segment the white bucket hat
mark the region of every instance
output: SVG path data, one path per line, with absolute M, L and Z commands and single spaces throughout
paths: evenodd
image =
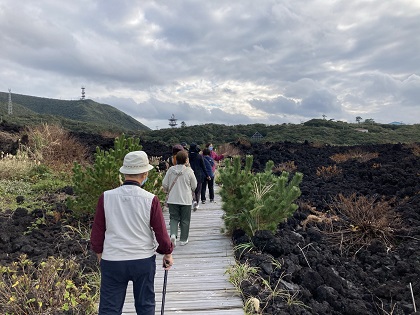
M 139 174 L 144 173 L 154 168 L 153 166 L 149 164 L 149 160 L 147 154 L 143 151 L 134 151 L 127 154 L 126 154 L 124 158 L 123 165 L 120 169 L 120 173 L 125 174 Z

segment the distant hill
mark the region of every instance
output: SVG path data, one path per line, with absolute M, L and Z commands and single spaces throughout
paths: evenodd
M 247 142 L 259 141 L 264 142 L 271 142 L 284 141 L 298 143 L 308 142 L 317 144 L 342 145 L 372 144 L 383 143 L 418 143 L 420 138 L 420 124 L 411 125 L 367 123 L 350 123 L 317 119 L 311 119 L 302 124 L 290 124 L 272 125 L 260 124 L 238 125 L 229 126 L 210 123 L 210 124 L 152 130 L 125 113 L 107 104 L 102 104 L 89 100 L 61 100 L 16 94 L 12 93 L 13 115 L 7 114 L 8 93 L 0 92 L 0 112 L 1 120 L 11 125 L 24 126 L 38 125 L 42 123 L 56 123 L 69 130 L 79 132 L 100 133 L 107 131 L 118 133 L 124 132 L 128 135 L 140 136 L 141 141 L 158 142 L 164 145 L 171 145 L 182 142 L 195 142 L 202 146 L 207 142 L 212 142 L 216 145 L 234 141 Z M 257 133 L 262 138 L 254 138 Z
M 397 125 L 370 123 L 356 123 L 336 122 L 320 119 L 312 119 L 302 124 L 292 124 L 270 125 L 260 124 L 238 125 L 229 126 L 217 124 L 209 124 L 175 128 L 170 128 L 141 132 L 140 139 L 147 141 L 158 141 L 162 143 L 171 145 L 182 142 L 190 143 L 195 142 L 202 146 L 207 142 L 211 142 L 216 145 L 231 142 L 238 141 L 242 143 L 255 141 L 266 142 L 271 142 L 286 141 L 296 143 L 302 143 L 306 142 L 318 144 L 341 145 L 347 146 L 352 145 L 367 144 L 390 143 L 414 143 L 420 141 L 420 124 L 410 125 Z M 256 139 L 255 134 L 259 134 L 263 138 L 257 137 Z M 361 128 L 368 132 L 359 132 Z
M 130 116 L 112 106 L 95 102 L 89 99 L 83 100 L 62 100 L 23 95 L 12 93 L 13 115 L 8 115 L 8 93 L 0 92 L 0 114 L 3 119 L 18 124 L 29 125 L 42 122 L 58 123 L 71 130 L 100 131 L 106 130 L 111 131 L 147 131 L 151 129 L 144 125 Z

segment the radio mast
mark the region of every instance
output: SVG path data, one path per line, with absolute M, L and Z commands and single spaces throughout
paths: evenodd
M 176 119 L 174 114 L 172 114 L 171 118 L 169 120 L 169 127 L 170 125 L 173 129 L 177 124 L 177 119 Z
M 81 88 L 81 100 L 85 100 L 85 88 L 83 85 Z
M 11 115 L 13 114 L 13 108 L 11 96 L 11 89 L 8 89 L 9 93 L 8 102 L 8 114 Z

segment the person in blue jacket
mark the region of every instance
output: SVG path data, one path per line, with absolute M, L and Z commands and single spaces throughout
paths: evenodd
M 211 178 L 206 169 L 203 156 L 199 152 L 201 151 L 198 145 L 194 142 L 190 144 L 189 151 L 189 160 L 190 166 L 193 170 L 197 181 L 197 186 L 194 192 L 193 211 L 197 210 L 199 205 L 198 204 L 200 198 L 202 186 L 203 182 Z
M 206 194 L 207 186 L 208 184 L 210 202 L 214 202 L 214 178 L 215 176 L 213 170 L 214 165 L 215 167 L 215 162 L 213 158 L 211 156 L 211 151 L 207 148 L 206 147 L 203 151 L 203 157 L 205 164 L 206 170 L 210 177 L 210 179 L 205 180 L 202 185 L 201 192 L 201 200 L 204 205 L 206 202 Z

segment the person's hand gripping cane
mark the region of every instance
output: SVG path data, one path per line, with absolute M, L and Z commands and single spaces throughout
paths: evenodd
M 166 294 L 166 289 L 167 281 L 168 271 L 171 267 L 173 265 L 173 261 L 172 254 L 168 254 L 163 256 L 163 267 L 165 271 L 164 276 L 164 281 L 162 294 L 162 298 L 161 315 L 165 314 L 164 313 L 165 298 Z
M 169 270 L 173 264 L 173 259 L 172 254 L 165 254 L 163 257 L 163 267 L 165 270 Z

